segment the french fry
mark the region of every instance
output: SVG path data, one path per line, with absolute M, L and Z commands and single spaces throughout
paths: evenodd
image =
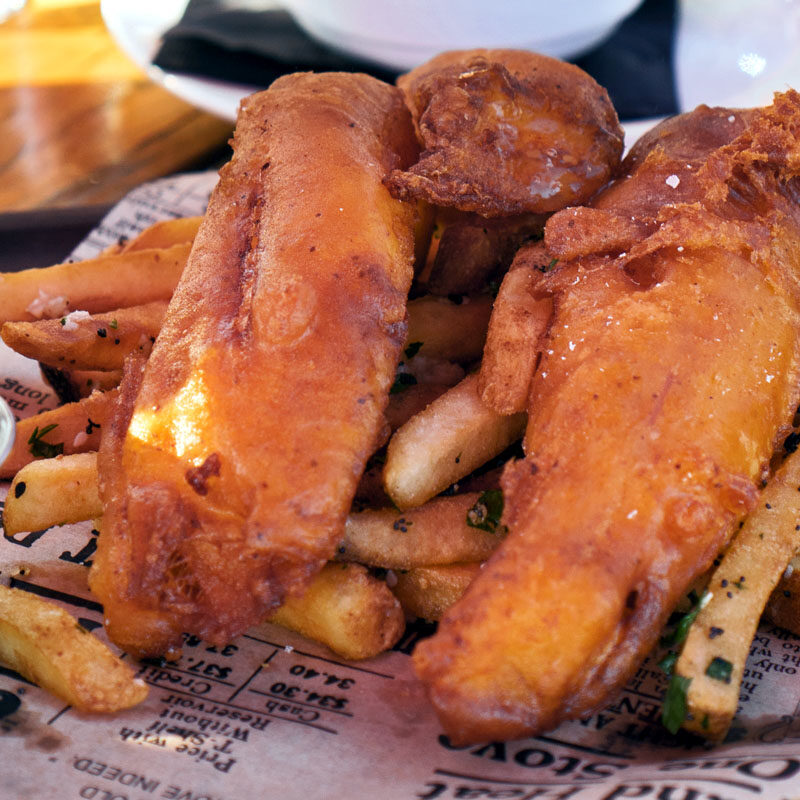
M 553 303 L 550 297 L 536 297 L 534 290 L 543 275 L 535 268 L 526 264 L 518 268 L 512 268 L 503 279 L 490 320 L 486 344 L 480 370 L 479 390 L 483 401 L 502 415 L 526 411 L 530 384 L 539 354 L 538 341 L 547 328 L 552 313 Z M 545 251 L 537 245 L 536 250 Z
M 359 564 L 332 564 L 325 565 L 302 596 L 289 598 L 268 620 L 324 644 L 343 658 L 354 660 L 371 658 L 391 647 L 401 637 L 405 624 L 404 615 L 399 603 L 385 583 L 369 575 L 368 571 Z
M 78 624 L 74 618 L 61 608 L 29 593 L 0 585 L 0 661 L 81 711 L 100 713 L 110 713 L 136 705 L 146 698 L 148 690 L 144 682 L 135 678 L 130 667 L 113 654 L 106 645 Z
M 800 452 L 795 452 L 786 459 L 762 492 L 758 506 L 748 517 L 710 580 L 705 600 L 691 626 L 682 652 L 675 666 L 674 681 L 685 689 L 687 714 L 682 726 L 712 740 L 723 740 L 736 711 L 743 670 L 762 611 L 791 558 L 800 545 L 800 533 L 797 529 L 800 518 Z
M 76 402 L 91 395 L 95 391 L 105 392 L 115 388 L 119 385 L 122 375 L 122 370 L 62 370 L 40 362 L 40 368 L 44 379 L 53 389 L 59 400 L 63 404 Z
M 424 410 L 427 406 L 450 388 L 452 384 L 430 383 L 418 383 L 407 387 L 403 391 L 390 395 L 384 415 L 387 423 L 391 430 L 396 430 L 416 414 Z
M 125 243 L 121 248 L 121 252 L 128 252 L 146 249 L 164 249 L 175 245 L 193 242 L 202 221 L 202 216 L 195 216 L 170 219 L 157 222 L 147 228 L 137 236 Z
M 56 367 L 74 370 L 120 370 L 125 354 L 140 345 L 140 334 L 148 340 L 158 335 L 168 300 L 157 300 L 145 304 L 114 309 L 85 318 L 66 318 L 66 324 L 61 319 L 5 322 L 2 327 L 2 337 L 8 346 L 26 356 Z M 408 304 L 409 320 L 408 344 L 417 343 L 413 351 L 429 358 L 467 362 L 480 358 L 493 303 L 489 295 L 464 296 L 460 302 L 429 295 L 413 300 Z M 98 335 L 97 330 L 106 330 L 106 336 Z
M 22 468 L 14 477 L 7 496 L 3 513 L 3 526 L 6 534 L 11 535 L 24 531 L 33 531 L 45 529 L 54 525 L 71 523 L 91 519 L 103 513 L 98 493 L 97 454 L 93 452 L 63 456 L 31 462 Z
M 84 310 L 94 313 L 109 311 L 125 306 L 139 305 L 170 298 L 188 258 L 191 244 L 185 243 L 162 249 L 149 249 L 105 255 L 79 262 L 68 262 L 44 268 L 24 270 L 0 275 L 0 322 L 17 321 L 30 321 L 43 318 L 59 318 L 73 310 Z
M 482 561 L 491 554 L 503 538 L 503 532 L 492 532 L 468 524 L 467 516 L 480 500 L 478 492 L 465 495 L 435 499 L 421 507 L 402 514 L 390 509 L 350 513 L 347 519 L 344 538 L 338 549 L 337 560 L 393 569 L 407 569 L 418 566 Z M 43 529 L 59 524 L 90 520 L 103 514 L 98 492 L 97 453 L 85 453 L 32 462 L 18 472 L 10 487 L 4 511 L 4 526 L 8 534 Z
M 25 356 L 55 367 L 82 370 L 121 370 L 125 356 L 135 350 L 148 354 L 160 329 L 167 306 L 166 300 L 94 315 L 77 312 L 57 320 L 39 320 L 32 322 L 8 322 L 2 325 L 2 339 L 12 349 Z
M 438 621 L 452 604 L 460 599 L 481 568 L 479 563 L 472 562 L 435 566 L 423 566 L 396 574 L 396 582 L 392 590 L 406 613 L 410 615 L 432 621 Z
M 384 488 L 401 511 L 419 506 L 502 451 L 522 435 L 526 422 L 526 414 L 500 415 L 482 401 L 477 393 L 478 375 L 472 374 L 440 397 L 395 432 L 388 445 L 384 470 Z
M 400 513 L 393 509 L 370 510 L 350 514 L 347 519 L 344 538 L 338 550 L 337 560 L 354 561 L 371 566 L 402 570 L 421 566 L 483 561 L 493 552 L 503 538 L 501 534 L 487 531 L 467 524 L 467 515 L 479 500 L 479 493 L 433 499 L 421 507 Z
M 418 352 L 422 355 L 467 363 L 481 358 L 492 308 L 492 298 L 485 293 L 462 297 L 460 304 L 446 298 L 427 295 L 408 302 L 408 346 L 420 343 Z
M 105 393 L 97 392 L 77 402 L 64 405 L 20 421 L 16 424 L 16 437 L 12 450 L 0 467 L 0 479 L 13 477 L 23 466 L 38 458 L 46 458 L 61 454 L 65 455 L 95 451 L 99 447 L 101 430 L 111 407 L 116 400 L 117 389 Z

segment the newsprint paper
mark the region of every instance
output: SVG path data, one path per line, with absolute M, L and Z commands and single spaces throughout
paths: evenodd
M 222 649 L 189 637 L 179 663 L 136 663 L 137 674 L 151 686 L 148 700 L 133 710 L 105 717 L 78 713 L 8 669 L 0 669 L 0 798 L 11 800 L 250 800 L 257 798 L 378 800 L 614 800 L 621 797 L 654 800 L 743 800 L 753 798 L 800 798 L 800 639 L 777 628 L 762 627 L 753 644 L 741 692 L 739 712 L 727 742 L 714 748 L 686 735 L 672 736 L 659 723 L 666 681 L 654 658 L 644 663 L 623 691 L 590 719 L 564 725 L 545 736 L 518 741 L 454 747 L 442 733 L 413 674 L 409 653 L 431 626 L 411 623 L 395 650 L 366 663 L 345 663 L 321 646 L 274 626 L 259 626 Z M 81 524 L 1 537 L 0 568 L 5 582 L 59 603 L 102 639 L 102 608 L 88 592 L 86 578 L 97 541 L 90 524 Z M 118 206 L 72 255 L 82 259 L 162 218 L 201 213 L 216 177 L 199 173 L 143 186 Z M 34 364 L 3 350 L 0 356 L 0 391 L 21 418 L 55 405 Z

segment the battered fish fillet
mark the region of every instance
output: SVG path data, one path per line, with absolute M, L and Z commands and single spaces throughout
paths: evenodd
M 530 394 L 524 458 L 507 467 L 502 479 L 509 536 L 461 600 L 444 618 L 437 635 L 419 645 L 413 660 L 449 736 L 458 743 L 534 735 L 599 708 L 626 681 L 655 642 L 668 615 L 691 580 L 707 568 L 755 500 L 773 450 L 788 431 L 800 394 L 800 95 L 793 91 L 777 96 L 772 107 L 755 112 L 703 108 L 663 124 L 635 148 L 626 161 L 627 175 L 599 196 L 590 210 L 564 209 L 547 223 L 546 244 L 561 259 L 554 271 L 541 274 L 536 291 L 553 297 L 554 311 Z
M 407 170 L 395 170 L 388 181 L 391 189 L 399 197 L 427 200 L 435 205 L 453 207 L 487 217 L 549 212 L 586 201 L 606 184 L 619 164 L 624 136 L 606 91 L 579 68 L 549 57 L 520 50 L 480 49 L 444 53 L 398 79 L 415 121 L 424 149 L 419 161 Z
M 418 153 L 412 123 L 399 91 L 365 75 L 329 73 L 288 75 L 242 103 L 234 139 L 234 159 L 224 169 L 147 366 L 128 364 L 115 419 L 103 437 L 99 463 L 104 519 L 90 585 L 104 605 L 108 633 L 117 644 L 137 655 L 160 655 L 179 646 L 184 631 L 221 645 L 261 619 L 289 594 L 298 594 L 333 553 L 365 461 L 373 447 L 406 332 L 405 311 L 412 270 L 414 210 L 391 197 L 381 181 L 391 169 L 407 166 Z

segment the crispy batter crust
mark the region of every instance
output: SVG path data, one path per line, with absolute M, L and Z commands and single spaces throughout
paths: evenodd
M 800 380 L 800 94 L 789 92 L 758 113 L 703 108 L 663 125 L 629 155 L 627 177 L 604 192 L 593 204 L 600 220 L 633 218 L 624 241 L 610 243 L 605 231 L 595 229 L 591 213 L 561 212 L 549 222 L 545 237 L 552 250 L 572 255 L 536 285 L 553 296 L 555 309 L 530 396 L 525 458 L 507 468 L 503 477 L 509 537 L 442 624 L 437 635 L 418 646 L 414 661 L 447 732 L 457 742 L 534 735 L 599 707 L 626 680 L 653 645 L 668 614 L 693 577 L 705 570 L 754 501 L 775 445 L 787 431 L 798 403 Z
M 418 163 L 407 170 L 395 170 L 388 181 L 395 196 L 428 200 L 432 204 L 476 212 L 486 217 L 530 213 L 545 213 L 585 201 L 607 183 L 622 156 L 623 134 L 606 91 L 578 67 L 544 56 L 520 50 L 477 50 L 445 52 L 399 79 L 425 149 Z
M 290 594 L 298 594 L 333 553 L 365 461 L 374 442 L 405 334 L 405 302 L 412 275 L 413 209 L 392 198 L 381 182 L 390 169 L 406 166 L 417 155 L 413 127 L 399 91 L 365 75 L 335 74 L 286 76 L 243 102 L 233 143 L 234 159 L 225 167 L 145 372 L 131 364 L 125 376 L 116 420 L 104 438 L 100 456 L 105 522 L 90 583 L 104 604 L 110 636 L 130 652 L 152 655 L 177 647 L 184 630 L 222 644 L 256 622 Z

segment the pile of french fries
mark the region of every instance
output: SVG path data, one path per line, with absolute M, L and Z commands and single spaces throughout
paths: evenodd
M 465 482 L 460 492 L 436 497 L 508 448 L 522 435 L 526 415 L 501 416 L 480 401 L 474 369 L 480 362 L 493 303 L 491 291 L 483 290 L 456 296 L 422 294 L 409 302 L 408 342 L 387 409 L 383 444 L 364 476 L 334 560 L 323 569 L 302 597 L 289 599 L 268 619 L 319 641 L 346 659 L 367 659 L 391 647 L 401 637 L 407 616 L 437 619 L 462 594 L 479 567 L 501 541 L 496 468 Z M 38 362 L 65 404 L 18 423 L 14 448 L 0 468 L 0 479 L 12 479 L 2 520 L 7 535 L 88 520 L 102 533 L 102 505 L 98 490 L 97 451 L 108 414 L 116 399 L 123 361 L 130 353 L 149 353 L 190 250 L 200 217 L 159 222 L 128 242 L 114 246 L 94 259 L 7 274 L 0 284 L 2 338 L 12 349 Z M 72 704 L 89 711 L 116 710 L 141 700 L 143 687 L 134 681 L 130 669 L 62 611 L 40 599 L 9 588 L 0 604 L 0 628 L 10 645 L 0 648 L 0 660 Z M 105 653 L 88 673 L 62 666 L 46 643 L 54 638 L 53 624 L 70 629 L 62 649 L 73 667 L 86 658 L 86 638 Z M 453 271 L 452 256 L 427 265 L 429 276 Z M 97 678 L 78 702 L 77 685 L 93 675 Z M 421 250 L 428 248 L 432 226 L 421 225 Z M 448 289 L 459 288 L 452 278 L 446 279 Z
M 442 226 L 456 224 L 451 216 L 420 228 L 419 252 L 428 252 L 416 287 L 446 286 L 450 296 L 420 294 L 408 303 L 409 334 L 387 409 L 385 434 L 363 477 L 337 553 L 301 597 L 288 600 L 269 620 L 323 643 L 347 659 L 369 658 L 391 647 L 401 637 L 406 616 L 437 620 L 462 594 L 505 534 L 498 478 L 503 454 L 521 438 L 526 424 L 525 406 L 533 356 L 523 343 L 535 340 L 549 316 L 548 300 L 532 300 L 529 271 L 509 272 L 495 301 L 489 288 L 490 271 L 483 275 L 484 287 L 476 291 L 474 269 L 468 286 L 459 286 L 452 260 L 470 256 L 451 247 L 436 259 Z M 2 338 L 11 348 L 39 362 L 71 402 L 18 423 L 14 448 L 0 468 L 0 479 L 12 479 L 3 517 L 7 535 L 90 519 L 102 532 L 102 506 L 98 493 L 97 449 L 127 354 L 150 352 L 201 218 L 165 220 L 91 260 L 6 275 L 0 285 Z M 800 544 L 800 454 L 792 454 L 765 489 L 759 508 L 750 516 L 711 577 L 679 658 L 675 651 L 666 724 L 674 729 L 681 725 L 712 739 L 722 739 L 735 712 L 744 661 L 764 607 L 775 621 L 800 635 L 800 596 L 786 567 Z M 116 710 L 140 701 L 147 690 L 109 650 L 56 607 L 17 590 L 0 591 L 0 660 L 79 708 L 91 711 Z

